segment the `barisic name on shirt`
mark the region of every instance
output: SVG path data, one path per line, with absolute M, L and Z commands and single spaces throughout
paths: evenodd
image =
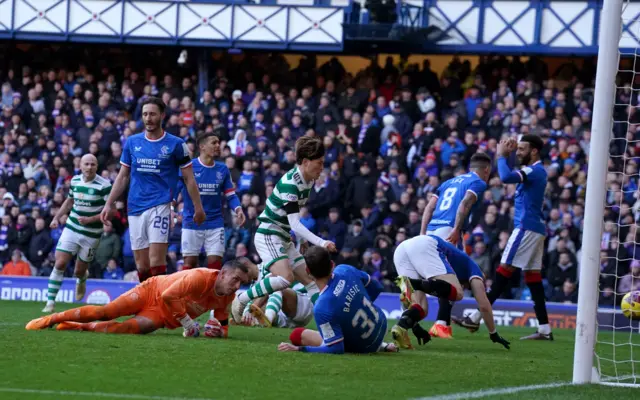
M 345 300 L 343 311 L 347 313 L 350 311 L 351 302 L 352 302 L 356 294 L 358 294 L 360 291 L 358 286 L 354 286 L 349 289 L 349 290 L 346 295 Z

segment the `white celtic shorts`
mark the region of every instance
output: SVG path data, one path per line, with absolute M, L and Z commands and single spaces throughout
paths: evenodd
M 91 238 L 76 232 L 68 228 L 64 228 L 62 234 L 59 239 L 56 249 L 56 251 L 61 251 L 72 255 L 76 255 L 82 261 L 88 263 L 92 262 L 94 259 L 96 249 L 100 241 L 100 238 Z
M 509 265 L 524 270 L 541 270 L 544 251 L 545 236 L 536 232 L 524 230 L 516 228 L 512 233 L 504 250 L 501 260 L 501 264 Z
M 290 328 L 303 327 L 309 324 L 313 317 L 313 305 L 309 296 L 304 293 L 296 292 L 297 296 L 297 305 L 296 314 L 293 318 L 289 318 L 281 309 L 278 314 L 278 327 L 285 328 Z
M 204 250 L 207 256 L 216 256 L 223 257 L 225 250 L 225 241 L 224 228 L 218 228 L 214 229 L 198 230 L 186 229 L 182 229 L 181 246 L 183 256 L 199 256 L 204 245 Z
M 168 243 L 170 220 L 170 203 L 159 205 L 145 211 L 141 215 L 133 216 L 128 216 L 131 244 L 132 250 L 139 250 L 148 248 L 151 243 Z
M 413 279 L 429 279 L 432 277 L 447 274 L 455 274 L 451 266 L 445 256 L 438 251 L 438 243 L 436 239 L 426 235 L 421 235 L 401 243 L 394 252 L 394 263 L 399 276 L 406 276 Z
M 276 235 L 267 235 L 260 233 L 256 233 L 254 237 L 254 245 L 262 261 L 262 264 L 267 271 L 272 264 L 280 260 L 288 258 L 290 267 L 294 270 L 300 266 L 306 264 L 303 257 L 291 241 L 287 242 L 278 236 Z

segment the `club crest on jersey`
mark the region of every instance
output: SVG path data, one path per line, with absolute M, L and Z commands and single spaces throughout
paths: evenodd
M 216 178 L 220 181 L 222 181 L 224 177 L 223 173 L 221 172 L 217 172 L 216 174 Z
M 88 189 L 88 194 L 89 194 L 93 195 L 95 192 L 95 190 L 93 189 Z
M 286 251 L 284 247 L 282 247 L 278 250 L 280 250 L 280 252 L 284 254 L 285 252 L 286 254 Z
M 169 153 L 169 147 L 165 145 L 163 146 L 162 146 L 160 154 L 157 156 L 160 158 L 168 158 L 170 154 Z

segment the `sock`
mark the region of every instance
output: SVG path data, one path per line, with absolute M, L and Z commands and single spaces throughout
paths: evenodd
M 166 265 L 163 265 L 159 266 L 155 266 L 151 267 L 150 272 L 151 272 L 151 276 L 165 275 L 166 273 L 167 267 Z
M 416 324 L 420 321 L 427 315 L 421 306 L 417 304 L 412 304 L 410 308 L 403 312 L 402 316 L 398 323 L 399 326 L 405 329 L 411 329 Z
M 212 263 L 209 263 L 207 266 L 208 269 L 221 270 L 222 266 L 222 262 L 219 260 Z
M 301 346 L 302 344 L 302 334 L 306 328 L 302 327 L 298 327 L 293 330 L 289 338 L 292 344 L 296 346 Z
M 487 296 L 492 305 L 498 297 L 499 298 L 507 287 L 512 276 L 513 272 L 502 265 L 496 270 L 495 279 L 493 283 Z
M 55 302 L 55 300 L 62 284 L 64 273 L 64 271 L 59 271 L 58 269 L 54 268 L 51 273 L 49 278 L 48 285 L 47 304 Z
M 549 324 L 548 323 L 546 324 L 540 324 L 538 328 L 538 332 L 542 334 L 548 335 L 551 333 L 551 329 Z
M 540 326 L 538 331 L 545 334 L 549 334 L 550 330 L 546 306 L 543 283 L 541 275 L 539 271 L 525 271 L 524 279 L 531 292 L 532 299 L 534 302 L 534 310 Z
M 307 293 L 310 297 L 312 304 L 315 304 L 319 296 L 319 289 L 315 281 L 312 281 L 312 282 L 305 286 L 305 288 L 307 291 Z
M 137 320 L 131 317 L 131 319 L 121 322 L 112 321 L 88 323 L 82 324 L 82 329 L 86 331 L 91 331 L 96 332 L 116 334 L 140 334 L 140 329 Z
M 270 276 L 272 277 L 267 277 L 262 280 L 255 283 L 246 291 L 240 294 L 238 298 L 241 304 L 246 304 L 250 300 L 272 294 L 272 293 L 286 289 L 290 286 L 290 282 L 279 276 Z
M 270 295 L 267 304 L 265 314 L 268 320 L 273 323 L 278 314 L 282 307 L 282 292 L 275 292 Z
M 62 322 L 68 321 L 79 322 L 92 322 L 98 320 L 104 319 L 105 315 L 104 306 L 84 306 L 81 307 L 54 314 L 51 315 L 51 325 L 56 324 Z
M 145 281 L 150 278 L 151 278 L 151 271 L 149 270 L 142 271 L 138 270 L 139 282 L 141 283 Z
M 439 307 L 437 317 L 437 322 L 435 323 L 445 326 L 449 326 L 451 323 L 451 313 L 453 305 L 450 301 L 440 298 L 438 300 Z
M 426 280 L 414 279 L 410 279 L 412 285 L 415 289 L 431 295 L 436 297 L 450 300 L 455 301 L 457 297 L 457 291 L 455 287 L 449 283 L 443 280 L 432 279 Z

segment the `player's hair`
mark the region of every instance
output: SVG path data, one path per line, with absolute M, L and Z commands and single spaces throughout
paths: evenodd
M 296 161 L 297 165 L 301 165 L 304 159 L 315 160 L 320 158 L 325 155 L 325 149 L 321 140 L 317 137 L 313 137 L 303 136 L 296 141 L 295 149 Z
M 520 141 L 529 143 L 532 148 L 537 149 L 539 153 L 540 152 L 544 146 L 544 143 L 541 137 L 531 134 L 526 134 L 521 137 Z
M 147 98 L 141 103 L 141 110 L 145 105 L 149 104 L 156 105 L 159 109 L 159 110 L 162 115 L 165 111 L 166 106 L 165 105 L 163 101 L 159 98 L 157 97 L 151 96 Z
M 196 138 L 196 147 L 198 147 L 199 149 L 200 144 L 204 143 L 208 138 L 212 137 L 216 137 L 220 139 L 219 135 L 213 132 L 201 132 Z
M 470 168 L 474 169 L 479 168 L 484 168 L 492 164 L 492 160 L 490 156 L 485 153 L 476 153 L 471 157 L 470 162 Z
M 246 264 L 243 263 L 236 259 L 227 262 L 223 265 L 222 269 L 225 270 L 231 270 L 238 269 L 245 273 L 249 274 L 249 270 Z
M 323 278 L 328 276 L 331 274 L 332 266 L 332 260 L 329 251 L 323 247 L 317 246 L 313 246 L 306 251 L 304 255 L 305 262 L 311 275 L 316 278 Z

